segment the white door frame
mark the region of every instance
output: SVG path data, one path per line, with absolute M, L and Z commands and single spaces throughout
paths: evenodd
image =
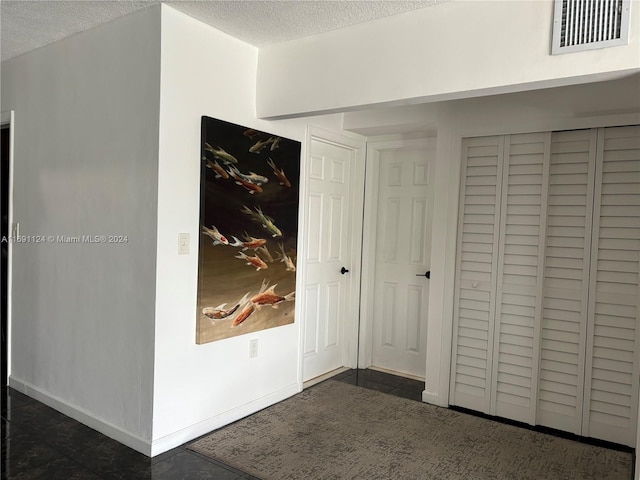
M 8 217 L 9 235 L 13 235 L 13 190 L 14 168 L 14 142 L 15 120 L 15 113 L 12 109 L 11 111 L 4 111 L 0 112 L 0 126 L 5 127 L 7 124 L 10 128 L 9 165 Z M 7 378 L 11 373 L 11 342 L 12 320 L 12 258 L 13 242 L 9 241 L 8 244 L 7 284 L 7 373 Z M 3 385 L 7 384 L 8 378 L 3 380 Z
M 345 132 L 335 132 L 311 125 L 307 125 L 306 135 L 300 171 L 301 178 L 299 208 L 299 234 L 297 251 L 299 259 L 307 258 L 307 252 L 309 225 L 306 213 L 308 208 L 309 180 L 308 166 L 310 161 L 310 148 L 312 140 L 333 144 L 354 151 L 355 164 L 351 176 L 352 198 L 350 215 L 354 232 L 358 232 L 350 240 L 353 261 L 349 268 L 350 291 L 354 292 L 347 308 L 347 322 L 342 330 L 343 336 L 342 340 L 343 349 L 342 353 L 343 365 L 352 368 L 358 368 L 358 335 L 360 316 L 361 265 L 362 231 L 366 144 L 363 137 Z M 307 270 L 304 262 L 298 262 L 298 274 L 296 280 L 296 318 L 301 320 L 298 339 L 299 349 L 298 380 L 301 389 L 303 384 L 304 344 L 306 323 L 302 306 L 306 304 L 306 290 Z

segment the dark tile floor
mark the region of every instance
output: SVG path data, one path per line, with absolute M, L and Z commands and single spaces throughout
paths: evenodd
M 421 401 L 423 392 L 425 385 L 423 381 L 419 381 L 369 369 L 362 369 L 358 370 L 348 370 L 331 378 L 336 380 L 389 394 L 414 400 Z
M 197 480 L 201 479 L 230 480 L 255 478 L 231 467 L 202 456 L 187 449 L 185 444 L 153 458 L 149 458 L 95 431 L 90 428 L 11 388 L 2 388 L 2 446 L 1 451 L 2 479 L 91 480 L 110 479 Z M 348 383 L 420 401 L 424 383 L 368 369 L 346 371 L 332 378 Z

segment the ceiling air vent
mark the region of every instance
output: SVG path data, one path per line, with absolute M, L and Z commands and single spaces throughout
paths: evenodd
M 555 0 L 552 55 L 628 44 L 630 0 Z

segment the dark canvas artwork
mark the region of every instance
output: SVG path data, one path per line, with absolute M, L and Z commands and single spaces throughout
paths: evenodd
M 265 329 L 294 323 L 298 204 L 301 143 L 296 141 L 208 117 L 202 117 L 200 228 L 199 267 L 197 321 L 197 343 L 201 344 Z

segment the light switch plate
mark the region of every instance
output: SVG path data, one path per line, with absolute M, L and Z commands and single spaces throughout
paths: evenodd
M 179 233 L 178 236 L 178 254 L 182 255 L 187 254 L 189 254 L 190 248 L 190 237 L 189 233 Z

